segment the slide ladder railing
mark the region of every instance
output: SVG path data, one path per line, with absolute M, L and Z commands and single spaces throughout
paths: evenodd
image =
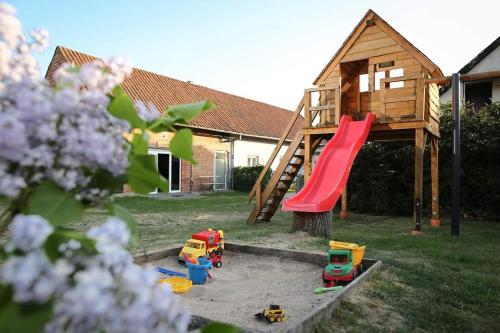
M 266 174 L 267 174 L 281 149 L 289 136 L 297 121 L 302 121 L 301 127 L 306 128 L 310 128 L 318 114 L 320 117 L 319 126 L 325 126 L 329 123 L 333 124 L 338 122 L 339 117 L 333 111 L 341 109 L 332 104 L 326 104 L 329 92 L 331 95 L 330 101 L 336 101 L 336 92 L 340 90 L 333 88 L 320 88 L 316 88 L 306 89 L 303 96 L 276 146 L 248 196 L 249 203 L 255 197 L 255 205 L 246 222 L 252 224 L 259 220 L 264 221 L 269 221 L 275 213 L 278 208 L 281 201 L 293 182 L 304 162 L 305 151 L 304 140 L 304 134 L 298 131 L 271 177 L 264 188 L 263 183 Z M 311 94 L 318 91 L 320 95 L 318 106 L 311 106 Z M 311 144 L 311 153 L 321 144 L 322 137 L 317 137 Z M 300 115 L 304 110 L 304 120 Z M 332 95 L 330 91 L 334 91 Z

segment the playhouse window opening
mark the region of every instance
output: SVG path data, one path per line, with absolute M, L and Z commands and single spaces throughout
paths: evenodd
M 400 77 L 404 75 L 404 70 L 401 68 L 397 69 L 394 69 L 390 70 L 390 77 Z M 404 82 L 402 81 L 398 81 L 396 82 L 392 82 L 390 83 L 390 87 L 391 89 L 396 88 L 403 88 L 404 86 Z
M 362 92 L 368 92 L 369 90 L 369 79 L 368 74 L 361 74 L 359 77 L 359 91 Z
M 375 90 L 380 90 L 380 80 L 386 77 L 385 71 L 380 71 L 382 72 L 375 72 Z

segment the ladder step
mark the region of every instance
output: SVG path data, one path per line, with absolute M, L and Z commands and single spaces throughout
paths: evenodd
M 329 104 L 331 105 L 327 105 L 319 106 L 309 107 L 309 110 L 312 111 L 320 111 L 324 110 L 335 109 L 335 105 L 333 104 Z
M 305 154 L 305 149 L 300 148 L 296 150 L 294 154 L 294 156 L 299 156 L 303 157 Z

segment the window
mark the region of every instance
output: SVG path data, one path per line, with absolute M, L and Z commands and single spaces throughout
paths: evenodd
M 489 82 L 471 83 L 465 85 L 465 101 L 474 105 L 474 109 L 477 110 L 483 107 L 487 104 L 491 102 L 492 94 L 492 83 L 490 80 Z
M 369 89 L 369 81 L 368 74 L 361 74 L 359 77 L 359 91 L 362 92 L 367 92 Z
M 384 78 L 385 78 L 385 72 L 381 71 L 383 72 L 375 72 L 375 90 L 380 90 L 380 80 Z
M 404 72 L 402 68 L 398 69 L 394 69 L 390 70 L 390 76 L 391 78 L 396 77 L 400 77 L 404 75 Z M 396 88 L 402 88 L 404 87 L 404 83 L 403 81 L 400 81 L 396 82 L 392 82 L 390 83 L 390 87 L 391 89 Z
M 259 165 L 259 157 L 256 155 L 249 155 L 247 159 L 247 166 L 249 167 L 253 167 Z

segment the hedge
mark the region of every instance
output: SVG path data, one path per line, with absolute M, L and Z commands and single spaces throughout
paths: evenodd
M 237 167 L 233 169 L 233 184 L 234 190 L 241 191 L 250 191 L 254 185 L 258 178 L 264 167 L 264 166 L 260 165 L 253 167 Z M 269 170 L 264 178 L 262 188 L 266 185 L 270 178 L 272 173 L 271 168 Z
M 411 215 L 413 211 L 414 187 L 414 142 L 368 142 L 362 149 L 354 163 L 348 184 L 348 199 L 349 209 L 355 212 L 389 215 Z M 469 105 L 462 110 L 462 134 L 461 146 L 462 152 L 461 175 L 461 204 L 462 214 L 471 216 L 496 220 L 500 220 L 500 103 L 495 102 L 475 112 Z M 449 213 L 451 198 L 452 128 L 451 107 L 449 103 L 441 107 L 441 137 L 439 149 L 440 206 L 442 215 Z M 424 213 L 429 217 L 430 205 L 430 147 L 428 143 L 425 150 L 424 163 L 424 192 L 423 205 Z

